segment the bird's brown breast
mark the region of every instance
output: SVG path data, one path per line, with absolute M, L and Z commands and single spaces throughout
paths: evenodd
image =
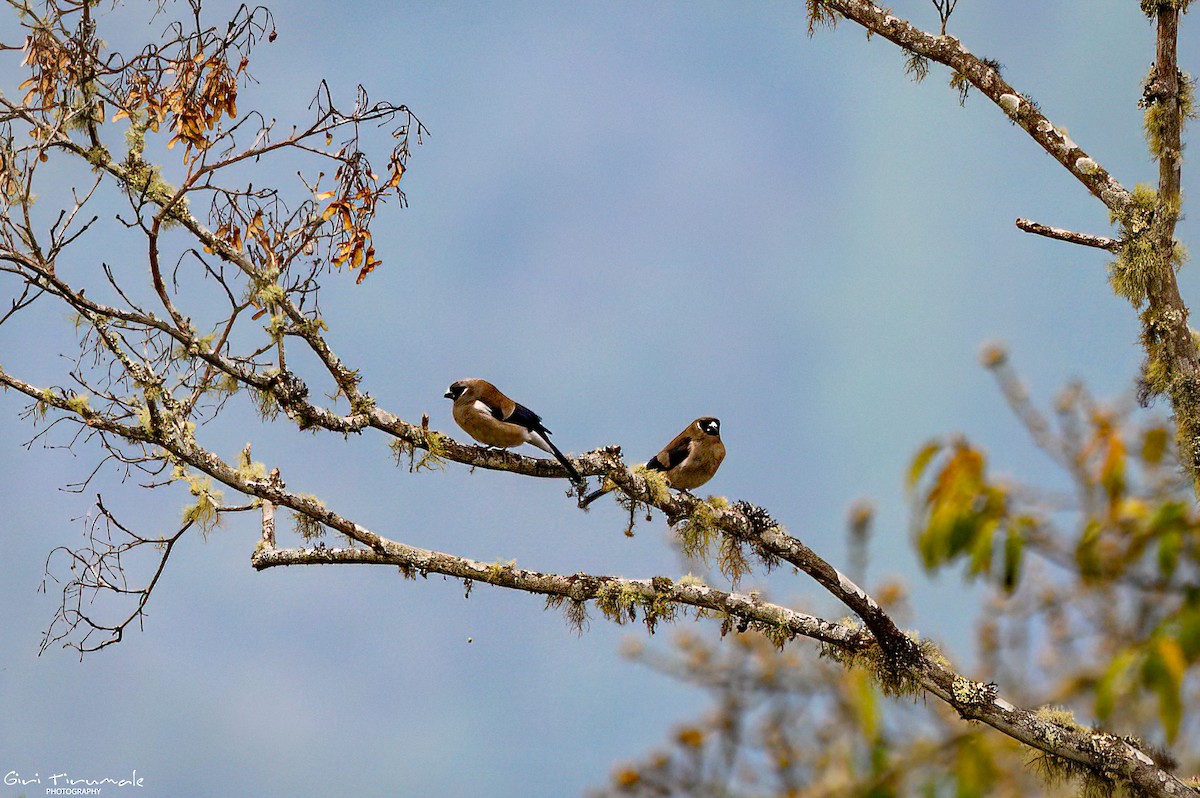
M 528 434 L 525 429 L 517 425 L 497 420 L 494 416 L 475 407 L 474 400 L 456 400 L 453 409 L 453 418 L 475 440 L 486 445 L 504 448 L 516 446 L 527 441 Z
M 709 443 L 694 443 L 687 457 L 678 465 L 666 473 L 673 487 L 688 490 L 701 486 L 709 481 L 717 471 L 725 455 L 725 447 L 720 441 Z

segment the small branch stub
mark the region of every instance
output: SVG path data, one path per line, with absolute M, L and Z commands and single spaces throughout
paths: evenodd
M 261 502 L 262 528 L 262 538 L 259 548 L 269 550 L 276 548 L 275 523 L 275 507 L 274 503 L 264 498 Z M 272 484 L 276 486 L 281 486 L 280 472 L 277 467 L 270 472 L 269 477 Z
M 261 504 L 262 524 L 262 547 L 269 549 L 275 548 L 275 523 L 274 504 L 268 500 L 263 500 Z
M 1019 218 L 1014 222 L 1018 228 L 1024 231 L 1067 242 L 1117 252 L 1121 247 L 1121 241 L 1110 237 L 1077 232 L 1048 226 L 1023 218 Z

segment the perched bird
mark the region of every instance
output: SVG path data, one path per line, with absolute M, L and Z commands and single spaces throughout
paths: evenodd
M 716 473 L 726 453 L 725 447 L 720 437 L 720 421 L 713 417 L 702 417 L 695 420 L 656 455 L 646 463 L 646 469 L 663 472 L 673 487 L 686 490 L 698 487 L 709 481 Z M 580 507 L 585 507 L 613 488 L 602 488 L 590 494 L 580 502 Z
M 564 467 L 574 482 L 583 482 L 581 475 L 549 438 L 550 432 L 542 423 L 540 416 L 506 396 L 491 383 L 481 379 L 458 380 L 450 385 L 445 397 L 453 400 L 453 416 L 457 424 L 475 440 L 489 446 L 504 448 L 529 443 L 553 455 Z

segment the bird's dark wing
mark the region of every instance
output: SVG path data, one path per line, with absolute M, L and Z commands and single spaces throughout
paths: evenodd
M 693 441 L 682 433 L 647 463 L 647 469 L 659 471 L 668 471 L 683 462 L 691 451 Z
M 542 425 L 540 416 L 521 404 L 514 402 L 514 409 L 506 418 L 499 409 L 493 409 L 492 414 L 496 419 L 515 424 L 530 430 L 548 433 L 551 432 Z

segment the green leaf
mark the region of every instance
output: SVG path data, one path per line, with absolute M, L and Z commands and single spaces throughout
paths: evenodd
M 1095 697 L 1095 711 L 1100 720 L 1106 720 L 1112 715 L 1118 701 L 1128 692 L 1130 684 L 1130 672 L 1140 655 L 1136 649 L 1129 648 L 1117 654 L 1109 664 L 1097 683 Z
M 1176 618 L 1178 629 L 1177 639 L 1187 662 L 1192 664 L 1200 654 L 1200 608 L 1194 604 L 1198 597 L 1193 596 L 1189 598 L 1189 604 L 1179 612 Z
M 1017 530 L 1010 526 L 1006 537 L 1004 549 L 1004 565 L 1002 585 L 1006 592 L 1011 593 L 1015 590 L 1019 580 L 1023 546 L 1023 537 Z
M 1166 452 L 1169 441 L 1168 430 L 1164 427 L 1156 426 L 1145 430 L 1141 451 L 1142 460 L 1148 464 L 1156 466 L 1161 463 Z
M 880 715 L 879 696 L 875 688 L 874 683 L 866 672 L 861 670 L 854 670 L 847 675 L 852 678 L 851 691 L 853 709 L 860 729 L 864 738 L 868 740 L 876 740 L 879 736 Z
M 1163 636 L 1155 640 L 1143 665 L 1142 672 L 1143 683 L 1157 694 L 1159 705 L 1159 718 L 1168 742 L 1173 742 L 1177 736 L 1183 715 L 1182 686 L 1187 667 L 1181 646 L 1177 640 L 1168 636 Z
M 1170 530 L 1160 535 L 1158 542 L 1157 557 L 1159 572 L 1165 577 L 1170 578 L 1175 573 L 1178 563 L 1180 551 L 1182 547 L 1183 538 L 1178 530 Z
M 993 519 L 980 520 L 976 516 L 971 544 L 970 574 L 990 574 L 993 551 L 993 540 L 998 527 L 998 522 Z
M 925 444 L 917 453 L 912 460 L 906 478 L 906 490 L 911 493 L 916 487 L 929 463 L 942 450 L 942 444 L 935 439 Z
M 956 785 L 955 795 L 959 798 L 980 798 L 991 793 L 997 777 L 996 765 L 986 744 L 979 735 L 973 734 L 963 739 L 959 746 L 954 766 Z
M 1081 576 L 1086 580 L 1095 578 L 1100 574 L 1101 566 L 1098 548 L 1101 526 L 1099 520 L 1090 517 L 1076 547 L 1075 557 L 1080 569 Z

